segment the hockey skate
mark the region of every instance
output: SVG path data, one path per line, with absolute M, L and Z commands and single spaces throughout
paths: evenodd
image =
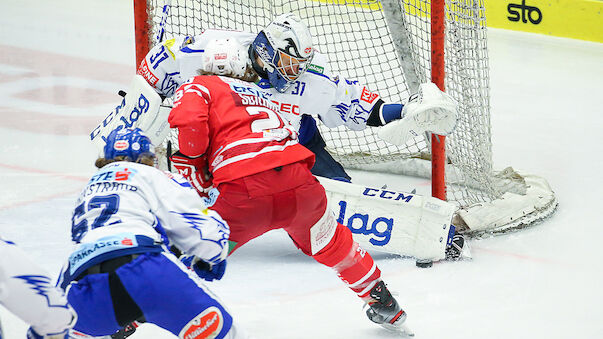
M 371 299 L 365 304 L 364 309 L 369 319 L 374 322 L 391 331 L 398 332 L 406 336 L 415 336 L 404 324 L 407 316 L 404 310 L 400 307 L 398 303 L 387 288 L 384 282 L 380 281 L 373 287 L 369 293 Z
M 446 247 L 445 252 L 445 260 L 453 261 L 457 261 L 465 259 L 471 259 L 470 247 L 467 241 L 465 241 L 465 237 L 461 234 L 455 232 Z

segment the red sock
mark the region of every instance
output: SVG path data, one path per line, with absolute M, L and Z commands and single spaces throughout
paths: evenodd
M 334 269 L 342 281 L 360 297 L 366 299 L 370 290 L 380 279 L 380 271 L 369 254 L 363 249 L 353 240 L 351 231 L 345 226 L 338 224 L 337 229 L 333 238 L 327 246 L 313 257 L 319 262 Z

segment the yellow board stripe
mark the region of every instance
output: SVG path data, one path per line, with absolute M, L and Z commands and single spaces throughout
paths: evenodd
M 489 27 L 499 28 L 543 34 L 561 37 L 565 37 L 598 42 L 603 42 L 603 1 L 596 0 L 485 0 L 487 23 Z

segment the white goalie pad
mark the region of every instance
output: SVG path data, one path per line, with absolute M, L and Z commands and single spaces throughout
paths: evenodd
M 126 95 L 119 106 L 106 116 L 101 122 L 90 134 L 90 138 L 100 150 L 104 147 L 106 137 L 113 130 L 119 127 L 130 128 L 138 128 L 142 129 L 154 145 L 160 144 L 169 132 L 169 125 L 167 119 L 171 108 L 161 106 L 163 100 L 141 75 L 135 75 L 131 83 Z
M 445 250 L 452 218 L 457 208 L 454 204 L 434 198 L 408 193 L 368 187 L 324 178 L 317 177 L 326 190 L 329 206 L 335 213 L 338 222 L 350 228 L 356 241 L 366 249 L 414 257 L 418 260 L 426 260 L 437 261 L 445 258 Z

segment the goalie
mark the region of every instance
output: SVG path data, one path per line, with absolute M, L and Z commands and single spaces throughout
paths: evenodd
M 266 91 L 266 99 L 274 103 L 299 133 L 299 141 L 315 154 L 316 162 L 311 172 L 319 176 L 346 181 L 352 180 L 340 164 L 325 150 L 326 145 L 319 132 L 313 117 L 318 117 L 326 127 L 332 128 L 343 125 L 352 130 L 362 130 L 367 126 L 380 127 L 378 134 L 383 140 L 398 145 L 427 131 L 442 135 L 451 133 L 456 123 L 456 104 L 453 99 L 431 83 L 421 85 L 418 95 L 411 96 L 405 104 L 387 102 L 357 81 L 331 72 L 327 63 L 327 57 L 314 49 L 310 32 L 304 23 L 295 15 L 288 13 L 279 16 L 258 34 L 237 31 L 217 30 L 207 30 L 197 37 L 180 36 L 157 45 L 151 49 L 139 66 L 136 76 L 124 100 L 91 134 L 91 139 L 101 145 L 110 131 L 119 126 L 141 128 L 150 136 L 155 144 L 159 144 L 169 131 L 166 120 L 169 109 L 160 107 L 163 98 L 172 97 L 179 85 L 197 74 L 200 69 L 218 74 L 226 74 L 230 69 L 244 70 L 251 64 L 250 75 L 257 75 L 257 85 Z M 227 51 L 232 54 L 240 44 L 245 49 L 244 53 L 228 60 L 224 56 L 224 46 L 216 46 L 216 40 L 228 39 Z

